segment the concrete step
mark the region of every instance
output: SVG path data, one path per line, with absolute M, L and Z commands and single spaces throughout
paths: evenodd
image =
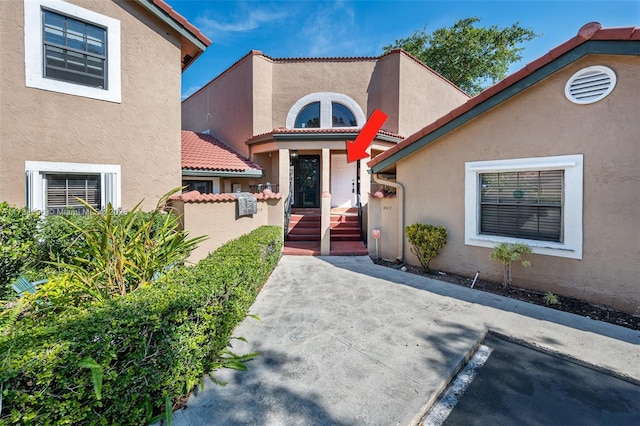
M 332 232 L 331 237 L 331 241 L 361 241 L 361 238 L 359 233 L 355 234 L 344 234 L 334 235 Z
M 320 241 L 320 238 L 321 239 L 319 234 L 295 234 L 289 233 L 287 236 L 287 240 L 290 241 Z
M 353 234 L 355 233 L 359 235 L 360 231 L 359 227 L 339 227 L 333 228 L 332 226 L 331 230 L 331 234 L 333 235 L 346 234 Z
M 291 210 L 291 214 L 294 215 L 300 215 L 317 216 L 321 216 L 321 210 L 318 208 L 292 208 Z
M 342 214 L 349 215 L 354 215 L 354 213 L 357 217 L 358 211 L 357 207 L 345 208 L 333 207 L 335 208 L 331 208 L 331 214 L 342 215 Z

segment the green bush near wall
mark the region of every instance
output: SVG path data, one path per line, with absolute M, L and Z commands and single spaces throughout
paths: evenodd
M 229 343 L 233 329 L 246 315 L 257 294 L 280 258 L 282 243 L 282 231 L 280 227 L 265 226 L 226 244 L 192 267 L 180 267 L 167 274 L 152 286 L 144 287 L 126 296 L 67 310 L 49 310 L 46 303 L 34 303 L 31 310 L 0 332 L 0 383 L 2 387 L 2 406 L 0 424 L 76 425 L 89 424 L 144 424 L 164 409 L 167 397 L 175 400 L 191 391 L 204 374 L 221 366 L 223 353 Z M 100 365 L 102 372 L 100 399 L 96 395 L 91 369 L 81 367 L 85 359 L 91 359 Z
M 11 206 L 3 201 L 0 205 L 0 300 L 5 300 L 15 296 L 10 284 L 20 273 L 29 259 L 33 258 L 38 250 L 36 235 L 40 217 L 39 212 L 32 212 L 25 208 Z

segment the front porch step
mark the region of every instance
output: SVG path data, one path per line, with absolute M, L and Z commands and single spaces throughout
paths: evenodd
M 301 242 L 308 241 L 319 241 L 321 240 L 319 232 L 318 234 L 302 234 L 292 233 L 290 232 L 287 236 L 287 240 L 290 241 L 297 241 Z
M 358 217 L 358 208 L 332 208 L 330 217 L 331 241 L 340 242 L 357 242 L 361 241 L 360 229 Z
M 316 208 L 294 208 L 290 217 L 289 230 L 287 237 L 287 241 L 301 242 L 308 241 L 312 242 L 321 240 L 321 210 Z M 359 225 L 357 208 L 332 208 L 330 218 L 330 229 L 331 241 L 350 242 L 360 242 L 361 238 Z
M 330 255 L 335 256 L 364 256 L 368 255 L 368 250 L 361 241 L 354 242 L 352 241 L 332 241 L 330 245 Z M 304 242 L 292 241 L 286 241 L 283 250 L 283 255 L 298 255 L 317 256 L 321 254 L 321 245 L 319 241 Z
M 292 208 L 291 210 L 291 214 L 293 215 L 314 216 L 321 216 L 321 209 L 317 208 Z
M 361 241 L 361 238 L 360 233 L 354 234 L 344 234 L 334 235 L 332 232 L 331 237 L 331 241 L 350 241 L 354 242 Z

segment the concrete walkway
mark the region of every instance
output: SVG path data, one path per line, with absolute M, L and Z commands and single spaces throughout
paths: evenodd
M 234 335 L 245 337 L 249 343 L 235 342 L 233 350 L 238 353 L 259 351 L 260 357 L 250 362 L 248 372 L 224 370 L 215 373 L 215 378 L 230 382 L 223 388 L 206 379 L 204 389 L 191 396 L 185 409 L 174 413 L 174 425 L 408 425 L 417 423 L 424 411 L 437 397 L 473 348 L 489 330 L 524 341 L 615 372 L 640 381 L 640 332 L 466 288 L 375 265 L 368 257 L 310 257 L 284 256 L 251 309 L 261 320 L 247 319 L 237 329 Z

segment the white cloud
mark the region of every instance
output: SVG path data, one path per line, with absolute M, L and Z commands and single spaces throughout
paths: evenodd
M 225 17 L 212 18 L 209 14 L 199 16 L 194 20 L 196 25 L 206 34 L 214 38 L 218 38 L 231 33 L 245 33 L 256 29 L 264 25 L 280 21 L 288 17 L 289 13 L 282 11 L 267 10 L 254 8 L 247 9 L 243 7 L 242 10 L 236 13 L 236 17 L 229 18 Z
M 315 56 L 358 56 L 362 54 L 369 54 L 370 48 L 360 33 L 354 9 L 349 3 L 343 1 L 320 4 L 306 21 L 300 33 L 300 37 L 306 41 L 307 49 L 304 55 Z
M 201 88 L 198 86 L 191 86 L 188 88 L 183 90 L 181 96 L 181 101 L 185 100 L 187 98 Z

